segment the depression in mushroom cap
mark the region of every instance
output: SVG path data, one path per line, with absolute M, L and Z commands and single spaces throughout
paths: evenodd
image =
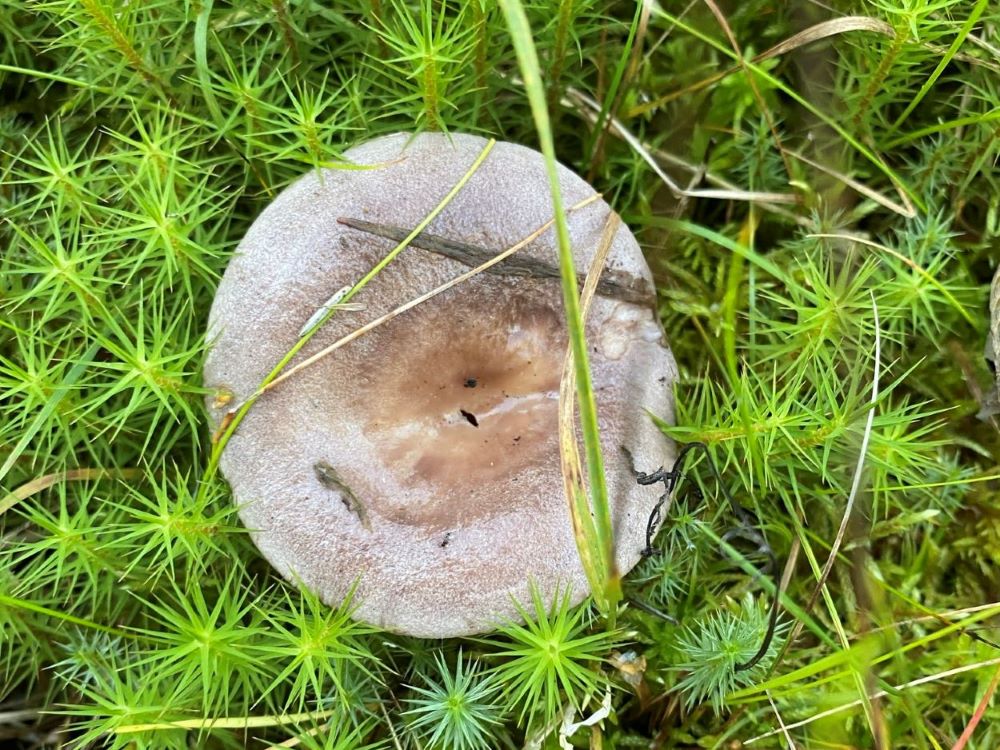
M 565 499 L 558 444 L 558 392 L 567 342 L 554 232 L 549 230 L 505 262 L 403 313 L 292 376 L 256 401 L 225 447 L 220 465 L 257 547 L 284 576 L 337 606 L 354 589 L 355 616 L 392 631 L 428 638 L 482 633 L 518 616 L 514 601 L 528 602 L 534 585 L 546 599 L 568 586 L 577 601 L 588 593 Z M 346 152 L 347 159 L 372 169 L 324 170 L 308 174 L 283 191 L 251 226 L 226 270 L 211 311 L 205 381 L 209 388 L 234 395 L 232 404 L 210 406 L 217 424 L 229 407 L 247 398 L 295 343 L 304 325 L 338 290 L 356 283 L 397 245 L 392 234 L 415 228 L 463 177 L 488 143 L 482 137 L 454 134 L 396 135 L 371 140 Z M 634 238 L 623 224 L 616 233 L 586 324 L 619 569 L 629 571 L 643 550 L 646 519 L 657 497 L 635 483 L 635 473 L 671 464 L 674 450 L 649 417 L 671 418 L 676 368 L 654 311 L 651 275 Z M 353 298 L 365 308 L 334 313 L 291 363 L 295 364 L 373 319 L 469 270 L 476 249 L 487 258 L 515 244 L 553 218 L 544 158 L 531 148 L 500 142 L 422 234 Z M 576 269 L 589 268 L 611 210 L 598 200 L 567 215 Z M 567 206 L 593 195 L 592 187 L 560 165 L 560 185 Z

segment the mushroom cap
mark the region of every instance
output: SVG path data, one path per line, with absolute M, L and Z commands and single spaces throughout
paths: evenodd
M 575 543 L 560 467 L 557 404 L 567 337 L 559 279 L 481 273 L 366 334 L 280 384 L 256 401 L 227 444 L 220 465 L 256 546 L 281 574 L 337 606 L 354 590 L 355 617 L 391 631 L 422 637 L 447 637 L 485 632 L 519 617 L 514 601 L 529 602 L 533 584 L 546 600 L 568 588 L 575 603 L 590 592 Z M 205 384 L 233 397 L 229 405 L 208 407 L 217 426 L 228 407 L 247 398 L 298 339 L 300 328 L 340 288 L 354 284 L 397 244 L 337 222 L 344 216 L 411 229 L 436 207 L 469 168 L 488 142 L 479 136 L 429 133 L 382 136 L 346 151 L 347 160 L 376 169 L 312 171 L 280 193 L 251 226 L 223 276 L 210 315 Z M 671 464 L 675 450 L 648 415 L 671 420 L 676 367 L 653 308 L 598 294 L 594 296 L 586 327 L 616 543 L 617 565 L 624 574 L 637 562 L 645 545 L 645 525 L 658 493 L 635 483 L 635 473 Z M 545 160 L 536 150 L 501 141 L 426 231 L 500 253 L 553 217 Z M 410 245 L 357 295 L 362 311 L 337 311 L 292 362 L 300 361 L 368 321 L 468 270 L 462 262 Z M 599 200 L 567 215 L 576 269 L 587 271 L 611 209 Z M 649 269 L 631 232 L 620 224 L 607 259 L 608 273 L 653 288 Z M 555 233 L 551 229 L 517 254 L 558 267 Z M 559 179 L 566 206 L 594 194 L 593 188 L 560 164 Z
M 979 419 L 986 420 L 1000 412 L 1000 267 L 998 267 L 992 280 L 989 303 L 990 313 L 990 326 L 986 341 L 984 355 L 993 365 L 995 374 L 994 386 L 985 393 L 983 397 L 980 411 L 977 415 Z

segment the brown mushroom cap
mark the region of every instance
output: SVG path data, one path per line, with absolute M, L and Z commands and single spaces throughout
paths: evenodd
M 340 604 L 356 582 L 356 617 L 392 631 L 426 638 L 482 633 L 518 616 L 512 599 L 528 602 L 533 581 L 546 600 L 567 585 L 578 602 L 589 592 L 572 531 L 560 468 L 557 410 L 560 376 L 567 340 L 559 279 L 483 273 L 392 320 L 297 374 L 258 400 L 228 443 L 220 464 L 259 550 L 284 576 L 314 590 L 330 605 Z M 210 316 L 206 386 L 231 392 L 237 402 L 249 396 L 296 340 L 303 325 L 339 288 L 354 284 L 397 244 L 337 223 L 348 217 L 410 229 L 418 224 L 460 179 L 487 143 L 482 137 L 456 134 L 395 134 L 359 145 L 345 154 L 355 164 L 383 164 L 372 170 L 325 170 L 308 174 L 282 192 L 251 226 L 220 283 Z M 647 517 L 658 493 L 636 485 L 633 470 L 650 471 L 672 462 L 673 449 L 646 412 L 670 420 L 676 367 L 652 308 L 598 293 L 589 312 L 587 331 L 620 571 L 626 572 L 640 559 Z M 534 149 L 499 142 L 462 190 L 426 230 L 431 234 L 501 252 L 552 218 L 552 206 L 543 158 Z M 298 362 L 368 321 L 468 270 L 468 265 L 411 245 L 354 298 L 365 310 L 337 312 L 296 358 Z M 601 200 L 567 216 L 577 270 L 586 272 L 611 209 Z M 606 264 L 612 276 L 652 288 L 649 270 L 630 231 L 620 226 Z M 558 264 L 552 230 L 518 253 L 551 266 Z M 566 206 L 595 192 L 561 165 L 558 173 Z M 215 407 L 216 423 L 226 409 Z

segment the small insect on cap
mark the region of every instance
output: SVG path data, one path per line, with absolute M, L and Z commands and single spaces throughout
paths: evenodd
M 577 602 L 588 593 L 564 493 L 558 438 L 558 396 L 567 340 L 555 236 L 551 229 L 506 261 L 410 309 L 290 376 L 256 401 L 227 443 L 220 465 L 257 547 L 285 577 L 316 592 L 332 606 L 341 603 L 355 585 L 355 617 L 393 631 L 427 638 L 482 633 L 518 616 L 514 601 L 529 602 L 533 584 L 546 600 L 568 586 Z M 390 237 L 408 233 L 442 202 L 488 144 L 480 137 L 457 134 L 397 134 L 376 139 L 346 151 L 349 162 L 372 168 L 324 169 L 308 174 L 282 192 L 251 226 L 224 274 L 210 316 L 206 385 L 233 398 L 209 404 L 218 426 L 227 411 L 250 396 L 280 360 L 332 305 L 335 309 L 293 361 L 292 367 L 365 324 L 452 279 L 525 238 L 553 218 L 549 185 L 542 154 L 519 145 L 499 142 L 427 229 L 349 301 L 356 307 L 336 310 L 337 294 L 358 282 L 399 243 Z M 649 417 L 671 418 L 676 367 L 657 320 L 650 272 L 631 232 L 620 225 L 588 315 L 586 329 L 620 572 L 631 569 L 644 547 L 645 522 L 657 495 L 635 483 L 636 473 L 673 463 L 673 448 Z M 587 271 L 611 211 L 598 199 L 567 216 L 577 272 Z M 560 165 L 559 176 L 565 206 L 594 195 L 589 185 Z

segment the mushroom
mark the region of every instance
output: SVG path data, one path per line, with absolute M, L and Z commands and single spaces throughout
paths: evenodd
M 219 464 L 256 546 L 281 574 L 337 606 L 354 590 L 355 617 L 397 633 L 429 638 L 483 633 L 518 616 L 515 601 L 528 602 L 534 585 L 545 598 L 568 588 L 575 602 L 588 593 L 564 493 L 558 443 L 558 394 L 567 341 L 554 235 L 551 229 L 507 261 L 409 310 L 307 368 L 258 399 L 229 441 Z M 251 226 L 223 276 L 210 315 L 205 385 L 238 401 L 249 396 L 298 338 L 303 327 L 338 290 L 354 284 L 397 244 L 393 233 L 408 232 L 436 207 L 482 151 L 487 141 L 473 135 L 428 133 L 382 136 L 346 151 L 346 159 L 372 169 L 313 171 L 284 190 Z M 620 571 L 629 571 L 645 548 L 645 522 L 657 498 L 635 483 L 636 472 L 672 464 L 674 450 L 649 417 L 671 418 L 676 367 L 655 313 L 650 271 L 632 234 L 621 224 L 586 325 Z M 477 251 L 487 258 L 517 243 L 553 217 L 544 159 L 537 151 L 510 143 L 498 143 L 465 185 L 423 233 L 354 298 L 365 310 L 335 313 L 292 362 L 300 361 L 372 319 L 469 270 Z M 576 268 L 587 270 L 611 208 L 598 200 L 567 216 Z M 587 183 L 560 165 L 559 178 L 567 206 L 595 193 Z M 208 406 L 217 425 L 227 409 L 217 400 Z
M 992 363 L 995 373 L 995 379 L 994 386 L 987 391 L 983 396 L 978 418 L 984 421 L 996 416 L 1000 411 L 1000 267 L 998 267 L 992 281 L 989 303 L 990 313 L 990 325 L 986 341 L 984 355 L 987 360 Z

